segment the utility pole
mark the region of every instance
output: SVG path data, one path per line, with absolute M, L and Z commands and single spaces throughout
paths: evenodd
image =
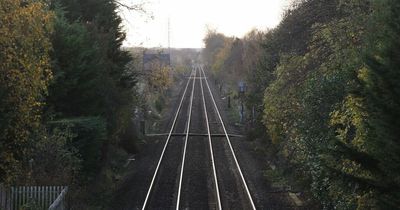
M 170 28 L 170 19 L 168 16 L 168 52 L 171 57 L 170 41 L 170 31 L 171 33 Z

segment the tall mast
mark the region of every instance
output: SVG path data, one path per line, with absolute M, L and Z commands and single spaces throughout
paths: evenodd
M 168 53 L 170 54 L 171 53 L 170 44 L 170 19 L 168 16 Z

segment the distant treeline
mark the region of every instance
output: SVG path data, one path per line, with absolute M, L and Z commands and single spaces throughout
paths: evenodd
M 125 36 L 121 29 L 121 18 L 117 15 L 118 3 L 113 0 L 49 0 L 0 0 L 0 183 L 19 185 L 51 184 L 66 185 L 76 184 L 82 192 L 79 196 L 96 196 L 96 192 L 110 192 L 116 168 L 113 164 L 121 161 L 123 151 L 119 145 L 127 145 L 125 141 L 135 141 L 126 132 L 134 112 L 136 75 L 134 68 L 127 68 L 127 64 L 133 61 L 127 52 L 120 50 Z M 97 199 L 92 205 L 101 205 L 105 199 Z M 100 183 L 90 187 L 91 193 L 84 189 L 94 183 Z M 76 209 L 87 209 L 84 204 Z M 81 199 L 88 203 L 92 202 L 86 199 Z
M 241 39 L 228 37 L 210 29 L 204 40 L 205 44 L 204 59 L 218 81 L 234 89 L 239 79 L 247 82 L 246 102 L 248 109 L 255 109 L 258 123 L 251 131 L 253 138 L 263 138 L 266 154 L 276 161 L 285 174 L 291 175 L 317 200 L 322 209 L 397 209 L 400 205 L 400 34 L 400 2 L 396 0 L 298 0 L 284 13 L 282 22 L 275 28 L 264 32 L 254 30 Z

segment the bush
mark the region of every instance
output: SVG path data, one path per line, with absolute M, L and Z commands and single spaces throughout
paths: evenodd
M 74 136 L 69 128 L 55 128 L 49 131 L 43 127 L 35 134 L 30 164 L 32 168 L 32 177 L 35 183 L 41 185 L 52 185 L 69 184 L 80 169 L 81 161 L 79 157 L 78 150 L 73 147 L 69 146 Z

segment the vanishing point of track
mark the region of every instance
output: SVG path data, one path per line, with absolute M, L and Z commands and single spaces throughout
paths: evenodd
M 231 143 L 230 138 L 207 79 L 202 65 L 194 65 L 191 73 L 187 81 L 163 148 L 146 194 L 142 209 L 184 209 L 188 208 L 197 209 L 256 209 L 254 202 Z M 202 137 L 197 136 L 192 133 L 195 129 L 207 134 Z M 194 107 L 203 111 L 201 112 L 193 111 Z M 193 123 L 198 123 L 196 128 Z M 223 134 L 217 134 L 220 130 Z M 196 89 L 196 84 L 200 87 Z M 191 90 L 189 95 L 189 85 Z

